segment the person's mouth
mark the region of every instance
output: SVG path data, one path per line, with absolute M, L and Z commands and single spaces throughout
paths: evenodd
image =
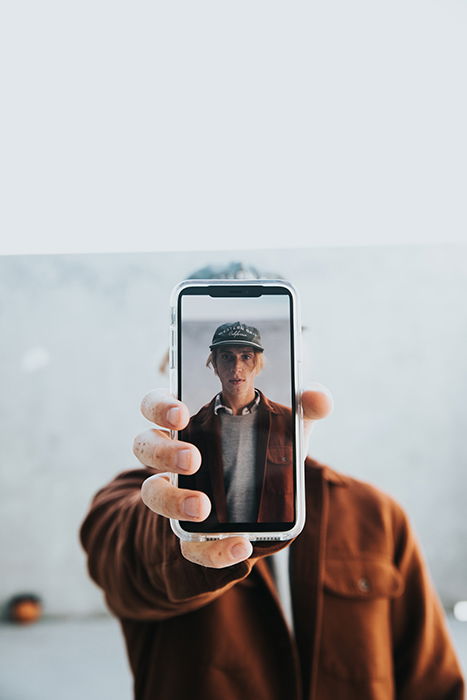
M 245 380 L 241 379 L 232 379 L 228 381 L 230 382 L 229 383 L 235 386 L 237 386 Z

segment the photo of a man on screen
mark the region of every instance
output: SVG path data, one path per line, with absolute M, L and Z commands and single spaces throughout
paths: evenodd
M 293 418 L 291 408 L 268 399 L 255 385 L 255 379 L 264 366 L 264 350 L 259 329 L 237 321 L 223 324 L 216 328 L 209 347 L 210 351 L 206 364 L 213 369 L 221 384 L 221 391 L 216 395 L 193 416 L 183 434 L 183 439 L 194 443 L 200 450 L 202 457 L 201 467 L 195 475 L 184 478 L 184 486 L 205 492 L 211 500 L 212 510 L 204 524 L 218 522 L 229 523 L 292 522 L 294 518 L 293 493 Z

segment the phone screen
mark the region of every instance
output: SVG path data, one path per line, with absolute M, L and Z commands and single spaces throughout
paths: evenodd
M 279 286 L 244 285 L 226 286 L 189 287 L 182 289 L 178 298 L 177 366 L 179 398 L 187 405 L 190 413 L 190 423 L 179 435 L 180 439 L 195 444 L 201 452 L 202 464 L 196 475 L 178 477 L 179 487 L 204 491 L 211 500 L 212 508 L 209 517 L 201 523 L 181 521 L 181 526 L 189 532 L 280 531 L 291 529 L 295 523 L 296 461 L 296 419 L 294 361 L 294 300 L 289 289 Z

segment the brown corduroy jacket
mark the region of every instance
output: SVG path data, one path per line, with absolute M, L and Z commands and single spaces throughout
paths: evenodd
M 290 522 L 294 520 L 293 453 L 293 420 L 290 408 L 270 400 L 259 391 L 260 399 L 257 409 L 258 419 L 256 429 L 257 439 L 255 464 L 258 465 L 256 476 L 256 489 L 258 496 L 257 522 Z M 221 440 L 220 416 L 214 414 L 215 397 L 211 402 L 202 407 L 191 419 L 186 429 L 181 432 L 180 438 L 196 445 L 202 454 L 202 463 L 200 469 L 192 476 L 179 477 L 179 485 L 184 488 L 190 488 L 202 491 L 208 495 L 212 504 L 212 509 L 205 523 L 227 522 L 227 508 Z
M 404 511 L 388 496 L 368 484 L 338 474 L 309 459 L 306 464 L 307 519 L 304 531 L 290 544 L 290 574 L 296 636 L 291 637 L 264 557 L 284 545 L 256 544 L 251 559 L 223 570 L 209 569 L 185 561 L 167 519 L 154 515 L 140 500 L 140 486 L 151 473 L 143 469 L 124 472 L 97 493 L 81 529 L 81 540 L 87 553 L 90 575 L 104 591 L 109 608 L 120 620 L 135 681 L 135 697 L 139 700 L 395 700 L 462 700 L 464 684 L 441 610 Z

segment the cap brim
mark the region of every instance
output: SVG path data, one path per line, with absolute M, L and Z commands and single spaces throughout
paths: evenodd
M 264 353 L 264 348 L 257 344 L 251 342 L 238 340 L 233 340 L 229 341 L 221 341 L 213 344 L 208 347 L 212 350 L 218 347 L 225 346 L 244 346 L 251 347 L 260 351 Z

